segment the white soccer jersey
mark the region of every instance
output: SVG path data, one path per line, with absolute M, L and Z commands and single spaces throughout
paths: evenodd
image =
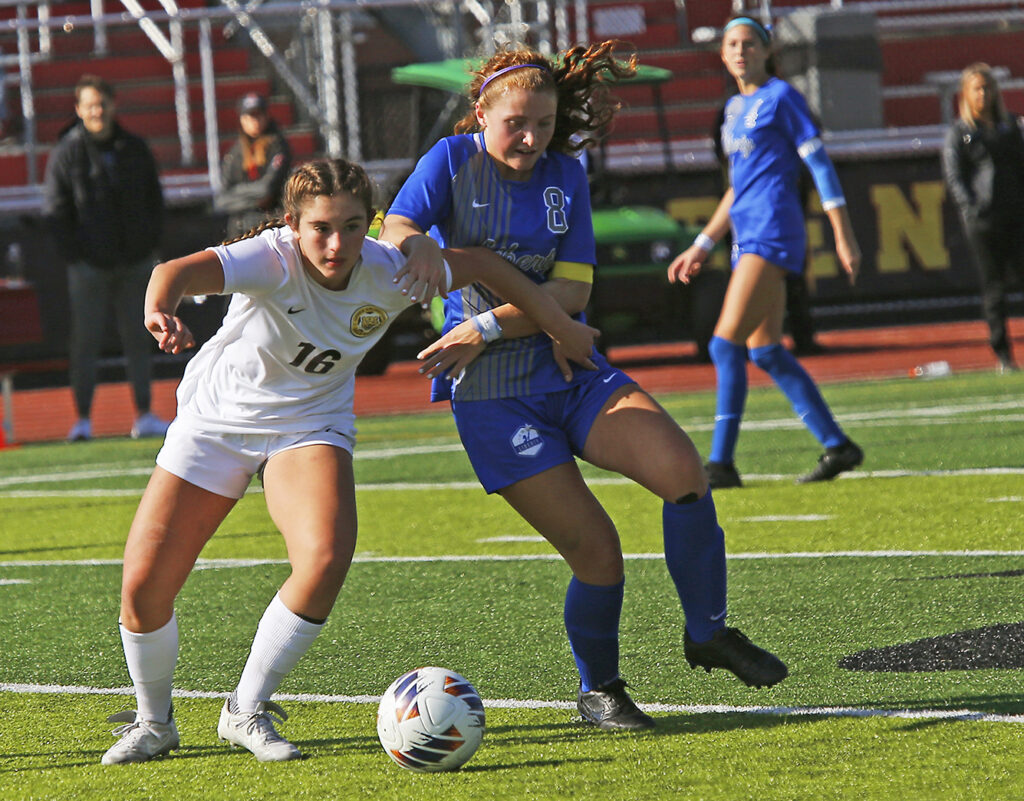
M 265 230 L 259 236 L 211 249 L 220 258 L 225 274 L 224 294 L 234 294 L 220 329 L 189 362 L 177 392 L 178 416 L 200 431 L 229 433 L 280 434 L 311 432 L 330 426 L 352 431 L 355 369 L 366 352 L 379 340 L 395 317 L 411 303 L 392 280 L 406 259 L 395 246 L 367 238 L 346 290 L 332 291 L 317 284 L 304 270 L 294 233 L 290 226 Z

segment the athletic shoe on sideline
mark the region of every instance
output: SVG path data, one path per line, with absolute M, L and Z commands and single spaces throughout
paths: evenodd
M 577 701 L 577 707 L 585 722 L 593 724 L 603 730 L 612 731 L 639 730 L 651 729 L 655 725 L 653 719 L 639 709 L 625 690 L 627 682 L 618 678 L 598 689 L 585 692 L 580 688 Z
M 130 435 L 133 439 L 156 437 L 160 437 L 165 436 L 169 423 L 161 419 L 151 412 L 147 412 L 136 418 L 131 430 Z
M 180 746 L 179 736 L 172 716 L 166 724 L 140 719 L 135 710 L 127 710 L 108 717 L 108 722 L 126 724 L 114 729 L 112 733 L 120 738 L 102 757 L 101 763 L 105 765 L 145 762 L 167 754 Z
M 704 466 L 710 489 L 739 488 L 743 486 L 740 477 L 737 472 L 733 463 L 724 463 L 709 461 Z
M 221 740 L 231 743 L 233 747 L 242 747 L 253 753 L 260 762 L 286 761 L 302 758 L 299 750 L 275 731 L 273 719 L 282 724 L 288 717 L 287 713 L 276 703 L 270 701 L 260 702 L 256 712 L 247 714 L 236 712 L 236 698 L 233 693 L 225 702 L 220 715 L 218 727 L 218 735 Z
M 79 418 L 73 425 L 66 438 L 68 442 L 74 442 L 87 441 L 92 438 L 91 421 L 87 418 Z
M 1005 375 L 1018 372 L 1020 368 L 1009 356 L 1000 356 L 996 370 L 999 375 Z
M 862 449 L 851 440 L 847 440 L 843 445 L 826 449 L 825 453 L 820 456 L 817 466 L 809 473 L 797 479 L 797 483 L 808 483 L 831 480 L 841 473 L 855 468 L 863 462 L 864 455 Z
M 785 664 L 773 654 L 755 645 L 739 629 L 727 627 L 718 631 L 711 640 L 703 643 L 695 643 L 686 632 L 684 638 L 684 655 L 691 668 L 702 667 L 709 673 L 716 667 L 731 670 L 746 686 L 761 687 L 770 687 L 788 677 L 788 670 Z

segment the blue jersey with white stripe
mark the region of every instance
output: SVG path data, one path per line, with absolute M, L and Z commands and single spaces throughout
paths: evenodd
M 527 182 L 501 179 L 494 161 L 486 152 L 482 133 L 444 137 L 421 159 L 392 204 L 388 212 L 408 218 L 434 237 L 442 247 L 488 247 L 508 260 L 538 284 L 547 281 L 556 262 L 595 263 L 596 259 L 588 182 L 578 159 L 549 150 L 539 159 Z M 551 340 L 544 334 L 494 342 L 470 365 L 453 389 L 448 381 L 434 381 L 433 399 L 479 400 L 544 393 L 569 387 L 553 359 Z M 479 283 L 449 294 L 445 307 L 445 332 L 467 319 L 489 309 L 502 305 L 504 301 Z M 574 382 L 583 378 L 585 371 L 577 370 Z
M 820 136 L 805 100 L 798 91 L 781 79 L 772 78 L 750 95 L 736 95 L 727 103 L 722 129 L 722 146 L 729 159 L 731 184 L 734 191 L 734 199 L 730 212 L 734 241 L 741 251 L 756 250 L 757 243 L 776 249 L 792 251 L 799 242 L 798 265 L 802 266 L 805 232 L 805 224 L 798 186 L 801 167 L 800 146 Z

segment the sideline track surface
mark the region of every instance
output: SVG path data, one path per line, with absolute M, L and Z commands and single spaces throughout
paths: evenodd
M 800 357 L 801 362 L 818 383 L 906 377 L 913 367 L 935 361 L 947 361 L 955 373 L 995 369 L 995 360 L 988 343 L 987 327 L 980 321 L 939 324 L 819 332 L 817 340 L 826 350 L 819 355 Z M 626 371 L 652 394 L 714 390 L 714 367 L 697 361 L 695 344 L 676 342 L 609 349 L 611 363 Z M 418 412 L 446 412 L 447 403 L 429 404 L 429 382 L 417 373 L 417 362 L 393 362 L 383 375 L 357 377 L 354 408 L 358 416 Z M 76 419 L 69 387 L 60 388 L 14 391 L 13 401 L 14 437 L 17 442 L 61 441 Z M 93 407 L 93 436 L 126 436 L 133 422 L 133 407 L 127 383 L 108 383 L 97 386 Z M 152 411 L 168 420 L 175 415 L 177 379 L 154 381 Z M 1008 327 L 1018 355 L 1024 354 L 1024 319 L 1012 319 Z M 771 380 L 761 371 L 748 364 L 750 387 L 767 386 Z

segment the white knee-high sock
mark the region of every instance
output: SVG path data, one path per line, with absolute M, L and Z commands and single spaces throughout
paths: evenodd
M 268 700 L 286 675 L 307 651 L 324 625 L 312 623 L 291 612 L 280 599 L 279 595 L 275 595 L 265 612 L 258 626 L 251 649 L 236 690 L 237 712 L 248 714 L 255 712 L 259 703 Z
M 119 624 L 122 642 L 129 674 L 133 682 L 136 694 L 138 718 L 156 722 L 166 722 L 170 719 L 172 682 L 178 653 L 178 631 L 176 616 L 172 613 L 171 621 L 153 632 L 141 633 L 132 632 Z

